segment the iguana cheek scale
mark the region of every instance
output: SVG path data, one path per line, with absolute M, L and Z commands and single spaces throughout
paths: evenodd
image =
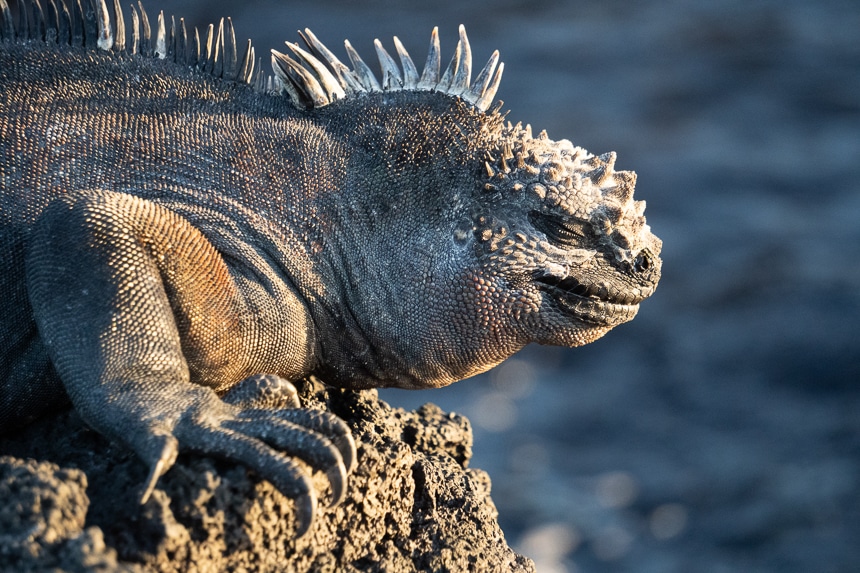
M 529 343 L 583 345 L 635 316 L 639 303 L 653 292 L 660 277 L 660 242 L 645 223 L 643 202 L 633 200 L 634 173 L 614 170 L 615 154 L 598 155 L 508 122 L 493 103 L 503 69 L 496 52 L 473 80 L 470 45 L 462 26 L 454 57 L 442 71 L 438 34 L 433 32 L 426 64 L 421 72 L 396 37 L 396 60 L 376 41 L 382 75 L 378 79 L 347 41 L 345 65 L 307 29 L 301 35 L 306 45 L 272 52 L 272 75 L 265 74 L 251 44 L 240 50 L 229 19 L 201 34 L 162 14 L 153 23 L 139 4 L 126 20 L 117 4 L 20 0 L 17 21 L 5 0 L 0 0 L 0 298 L 5 305 L 0 323 L 0 431 L 9 431 L 70 402 L 95 430 L 135 450 L 151 469 L 141 497 L 144 501 L 183 448 L 243 462 L 297 502 L 297 534 L 308 532 L 318 500 L 307 467 L 327 473 L 332 505 L 341 501 L 357 453 L 349 428 L 331 413 L 302 409 L 291 381 L 313 374 L 341 388 L 441 386 L 489 369 Z

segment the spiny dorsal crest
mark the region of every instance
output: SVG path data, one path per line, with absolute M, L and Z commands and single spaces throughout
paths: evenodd
M 17 23 L 12 16 L 7 0 L 0 0 L 0 40 L 41 40 L 47 43 L 74 46 L 94 47 L 106 51 L 157 57 L 204 70 L 216 77 L 253 85 L 261 89 L 265 85 L 258 60 L 255 65 L 255 52 L 249 40 L 240 63 L 234 29 L 230 18 L 221 19 L 217 29 L 210 24 L 202 42 L 200 32 L 195 27 L 192 37 L 187 31 L 184 19 L 166 18 L 163 12 L 159 12 L 154 36 L 149 17 L 141 2 L 131 6 L 131 21 L 128 31 L 119 0 L 113 1 L 113 18 L 105 0 L 46 0 L 47 8 L 38 0 L 21 0 L 17 2 L 18 12 Z
M 349 43 L 344 43 L 353 69 L 342 63 L 308 28 L 300 35 L 311 52 L 306 51 L 294 43 L 286 42 L 294 57 L 272 50 L 272 65 L 275 75 L 275 90 L 287 93 L 295 104 L 304 108 L 321 107 L 354 94 L 384 91 L 415 90 L 437 91 L 462 98 L 484 112 L 488 109 L 497 91 L 504 67 L 503 63 L 498 62 L 499 54 L 496 50 L 471 84 L 472 51 L 463 25 L 459 29 L 459 40 L 454 55 L 444 73 L 440 76 L 440 47 L 437 28 L 433 29 L 426 63 L 420 76 L 412 59 L 398 38 L 394 37 L 396 52 L 400 61 L 400 68 L 378 39 L 374 42 L 382 73 L 381 83 Z
M 375 45 L 382 72 L 381 83 L 347 40 L 345 46 L 352 68 L 344 64 L 308 29 L 299 33 L 309 52 L 294 43 L 286 43 L 293 57 L 272 49 L 272 76 L 265 75 L 249 39 L 240 62 L 233 24 L 230 18 L 221 19 L 217 27 L 209 24 L 204 38 L 195 27 L 192 37 L 187 31 L 184 19 L 166 18 L 163 12 L 159 12 L 154 38 L 149 18 L 140 1 L 131 7 L 130 37 L 127 36 L 125 20 L 118 0 L 113 1 L 113 18 L 105 0 L 46 0 L 47 10 L 39 0 L 19 0 L 17 22 L 13 19 L 7 0 L 0 0 L 0 40 L 24 40 L 37 39 L 50 43 L 77 46 L 93 46 L 102 50 L 151 56 L 198 68 L 223 79 L 252 85 L 257 91 L 287 95 L 296 106 L 305 109 L 322 107 L 340 99 L 368 92 L 411 90 L 437 91 L 462 98 L 482 111 L 487 111 L 497 91 L 504 67 L 496 50 L 472 84 L 471 77 L 471 50 L 464 26 L 459 26 L 459 40 L 453 58 L 440 77 L 440 53 L 438 31 L 434 28 L 424 69 L 420 76 L 414 63 L 398 38 L 393 37 L 400 67 L 376 39 Z

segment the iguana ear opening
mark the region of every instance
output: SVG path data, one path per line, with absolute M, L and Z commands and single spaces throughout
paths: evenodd
M 440 47 L 437 28 L 433 29 L 426 63 L 420 77 L 416 66 L 398 38 L 393 37 L 400 67 L 377 39 L 374 43 L 382 72 L 381 83 L 347 40 L 344 45 L 353 68 L 343 64 L 308 28 L 300 34 L 310 52 L 293 43 L 285 43 L 294 55 L 290 56 L 272 49 L 272 68 L 274 73 L 267 85 L 268 91 L 287 94 L 296 106 L 305 109 L 322 107 L 341 99 L 362 93 L 413 90 L 435 91 L 462 98 L 481 111 L 488 111 L 498 88 L 504 67 L 499 61 L 499 54 L 496 50 L 472 83 L 471 72 L 472 61 L 471 50 L 464 26 L 460 24 L 458 44 L 449 65 L 440 78 Z

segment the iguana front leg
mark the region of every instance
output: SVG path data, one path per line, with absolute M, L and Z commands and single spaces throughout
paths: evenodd
M 254 353 L 272 354 L 270 348 L 258 348 L 260 337 L 246 302 L 222 257 L 198 230 L 177 214 L 150 201 L 115 192 L 91 191 L 68 194 L 47 207 L 30 235 L 26 260 L 28 294 L 42 340 L 74 406 L 85 421 L 101 433 L 132 448 L 152 469 L 144 499 L 156 481 L 175 461 L 177 447 L 231 459 L 249 466 L 298 503 L 298 535 L 308 530 L 317 500 L 306 469 L 289 456 L 296 456 L 314 468 L 328 473 L 335 503 L 342 497 L 347 466 L 352 464 L 355 448 L 347 426 L 331 414 L 293 409 L 281 410 L 261 408 L 246 389 L 261 384 L 258 378 L 240 384 L 232 400 L 222 401 L 217 395 L 253 373 L 259 365 Z M 296 371 L 306 358 L 283 348 L 278 373 Z M 274 395 L 289 390 L 283 384 L 265 385 Z

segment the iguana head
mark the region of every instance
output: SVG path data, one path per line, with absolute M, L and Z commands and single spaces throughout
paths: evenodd
M 473 224 L 483 269 L 501 269 L 494 277 L 518 288 L 519 303 L 528 306 L 529 319 L 524 320 L 534 341 L 543 344 L 578 346 L 593 341 L 615 326 L 632 319 L 638 311 L 638 304 L 653 293 L 659 280 L 661 241 L 651 233 L 644 216 L 645 202 L 633 200 L 635 172 L 614 170 L 615 152 L 595 156 L 565 140 L 553 141 L 543 132 L 535 139 L 528 128 L 508 126 L 500 131 L 498 144 L 485 163 L 484 199 Z M 511 305 L 515 314 L 525 315 L 518 305 Z
M 438 39 L 434 30 L 428 62 L 421 76 L 400 43 L 395 39 L 401 67 L 376 43 L 384 78 L 380 83 L 347 43 L 353 69 L 341 64 L 310 32 L 305 40 L 317 56 L 290 45 L 297 59 L 274 53 L 275 87 L 288 94 L 294 103 L 328 126 L 348 125 L 342 136 L 350 141 L 350 182 L 336 200 L 351 207 L 340 225 L 350 237 L 341 256 L 353 325 L 344 325 L 345 339 L 361 331 L 361 341 L 343 343 L 343 356 L 327 355 L 326 362 L 336 365 L 328 379 L 345 385 L 365 376 L 374 385 L 418 387 L 443 385 L 488 369 L 531 342 L 569 346 L 587 344 L 636 315 L 639 303 L 653 293 L 660 276 L 660 240 L 651 233 L 643 214 L 646 203 L 633 200 L 635 173 L 614 170 L 615 153 L 595 156 L 565 140 L 553 141 L 544 132 L 533 138 L 530 128 L 504 122 L 498 106 L 488 112 L 502 73 L 496 52 L 472 84 L 470 48 L 461 26 L 459 45 L 446 73 L 439 75 Z

